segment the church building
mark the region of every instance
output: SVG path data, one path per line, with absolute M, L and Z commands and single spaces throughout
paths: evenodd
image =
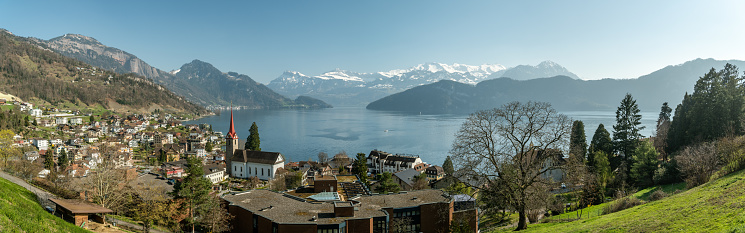
M 283 155 L 277 152 L 251 151 L 252 150 L 243 149 L 239 142 L 239 138 L 234 129 L 233 113 L 231 109 L 230 128 L 226 136 L 226 146 L 225 155 L 229 176 L 237 178 L 247 178 L 255 176 L 262 180 L 269 180 L 275 177 L 277 169 L 285 167 L 284 166 L 285 159 Z

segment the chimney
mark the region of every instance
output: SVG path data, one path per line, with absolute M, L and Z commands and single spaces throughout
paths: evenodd
M 354 204 L 351 202 L 345 202 L 338 201 L 334 202 L 334 211 L 335 217 L 354 217 Z

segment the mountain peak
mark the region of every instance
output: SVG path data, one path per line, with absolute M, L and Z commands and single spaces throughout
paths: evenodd
M 290 70 L 283 72 L 283 75 L 294 76 L 305 76 L 305 75 L 299 72 L 295 71 L 288 71 Z
M 559 67 L 563 68 L 562 66 L 552 61 L 548 60 L 547 60 L 538 64 L 536 67 L 541 68 L 548 68 Z
M 68 33 L 68 34 L 50 39 L 50 41 L 72 41 L 80 43 L 94 45 L 98 45 L 102 46 L 104 45 L 94 38 L 79 34 Z

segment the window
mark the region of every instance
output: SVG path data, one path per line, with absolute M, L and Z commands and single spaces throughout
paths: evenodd
M 243 167 L 241 167 L 240 171 L 243 172 L 243 168 L 242 170 Z
M 258 223 L 258 217 L 257 215 L 253 215 L 253 232 L 258 232 L 258 226 L 257 221 Z
M 263 177 L 264 173 L 264 169 L 262 166 L 261 170 L 261 174 Z
M 249 174 L 251 174 L 251 171 L 249 166 L 247 169 Z
M 373 233 L 382 233 L 386 232 L 387 225 L 385 216 L 381 218 L 374 218 L 373 221 Z

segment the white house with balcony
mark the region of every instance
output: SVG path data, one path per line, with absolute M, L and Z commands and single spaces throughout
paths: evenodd
M 31 116 L 37 117 L 41 117 L 43 113 L 44 112 L 40 109 L 32 109 L 28 111 Z
M 422 159 L 417 156 L 407 155 L 396 155 L 381 151 L 372 150 L 367 158 L 367 164 L 369 172 L 375 174 L 380 174 L 385 172 L 396 173 L 411 168 L 418 170 L 418 171 L 424 168 Z

